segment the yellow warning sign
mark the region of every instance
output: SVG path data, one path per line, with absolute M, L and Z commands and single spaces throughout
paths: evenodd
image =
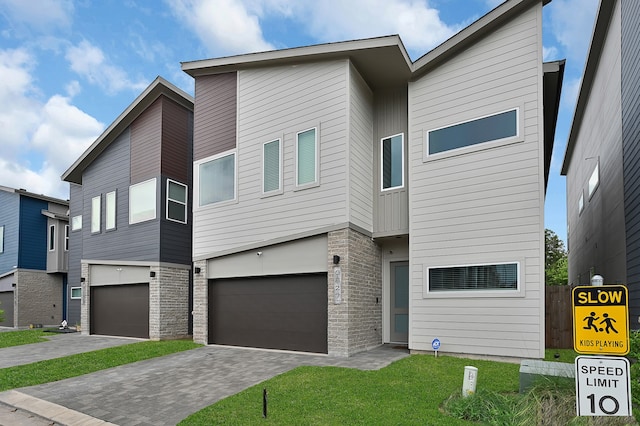
M 626 355 L 629 351 L 628 296 L 626 287 L 622 285 L 607 285 L 603 286 L 579 286 L 574 288 L 572 292 L 572 299 L 574 334 L 574 351 L 583 354 L 599 354 Z

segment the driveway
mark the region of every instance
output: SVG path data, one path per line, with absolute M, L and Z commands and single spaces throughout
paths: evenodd
M 75 413 L 86 421 L 90 417 L 119 425 L 174 425 L 189 415 L 219 400 L 301 365 L 338 366 L 368 370 L 381 368 L 408 355 L 407 351 L 384 346 L 346 358 L 340 358 L 318 355 L 228 347 L 206 346 L 201 348 L 122 366 L 62 381 L 0 393 L 0 402 L 21 406 L 10 401 L 20 401 L 28 407 L 41 406 L 41 411 L 55 411 L 56 406 L 72 410 L 67 415 Z M 57 420 L 46 412 L 38 412 L 30 408 L 34 413 L 47 418 Z M 78 336 L 80 342 L 95 336 Z

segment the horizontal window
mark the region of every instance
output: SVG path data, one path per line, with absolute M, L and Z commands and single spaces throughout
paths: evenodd
M 196 165 L 196 170 L 198 189 L 197 188 L 198 200 L 198 205 L 203 206 L 236 199 L 236 191 L 235 187 L 236 177 L 236 156 L 235 152 L 230 152 L 213 158 L 200 163 Z
M 428 287 L 429 292 L 483 291 L 488 290 L 494 291 L 515 290 L 519 289 L 519 263 L 500 263 L 498 264 L 487 264 L 463 266 L 439 267 L 429 267 L 427 273 Z
M 82 293 L 82 288 L 80 287 L 71 287 L 70 290 L 70 298 L 73 299 L 81 299 Z
M 459 149 L 492 141 L 498 141 L 517 137 L 519 134 L 518 124 L 519 120 L 519 108 L 488 116 L 437 129 L 431 130 L 427 132 L 427 155 L 431 155 Z
M 155 219 L 156 217 L 156 178 L 152 178 L 152 179 L 132 185 L 129 187 L 129 223 L 132 224 Z

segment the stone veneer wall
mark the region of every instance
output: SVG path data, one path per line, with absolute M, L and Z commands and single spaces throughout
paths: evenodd
M 81 281 L 82 294 L 81 299 L 81 321 L 79 325 L 81 326 L 81 335 L 89 335 L 90 333 L 89 308 L 90 310 L 90 293 L 89 291 L 91 278 L 89 272 L 89 264 L 85 262 L 81 262 L 81 277 L 85 279 L 84 283 Z
M 208 344 L 208 292 L 207 267 L 207 260 L 201 260 L 194 262 L 194 268 L 200 268 L 200 274 L 194 274 L 193 307 L 193 338 L 194 342 L 202 344 Z
M 346 357 L 382 344 L 382 256 L 380 247 L 371 240 L 371 238 L 351 229 L 344 229 L 328 233 L 328 349 L 329 355 Z M 334 274 L 338 266 L 341 272 L 341 300 L 339 304 L 336 303 L 334 288 Z M 333 257 L 336 253 L 341 258 L 338 265 L 333 265 Z
M 189 281 L 190 269 L 161 266 L 152 266 L 149 272 L 155 272 L 155 277 L 150 278 L 149 287 L 149 335 L 150 340 L 158 340 L 184 338 L 188 336 L 189 306 Z
M 15 274 L 15 279 L 16 287 L 14 290 L 14 326 L 20 327 L 32 324 L 53 325 L 58 325 L 62 320 L 62 287 L 63 280 L 61 274 L 48 274 L 44 272 L 28 270 L 18 270 Z

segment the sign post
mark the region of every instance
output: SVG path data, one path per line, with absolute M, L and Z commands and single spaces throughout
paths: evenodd
M 434 338 L 432 342 L 432 348 L 434 349 L 435 353 L 435 357 L 437 357 L 438 351 L 440 347 L 440 341 L 438 338 Z
M 623 357 L 579 356 L 575 360 L 576 376 L 577 416 L 632 416 L 630 377 L 629 372 L 630 368 L 629 361 Z

